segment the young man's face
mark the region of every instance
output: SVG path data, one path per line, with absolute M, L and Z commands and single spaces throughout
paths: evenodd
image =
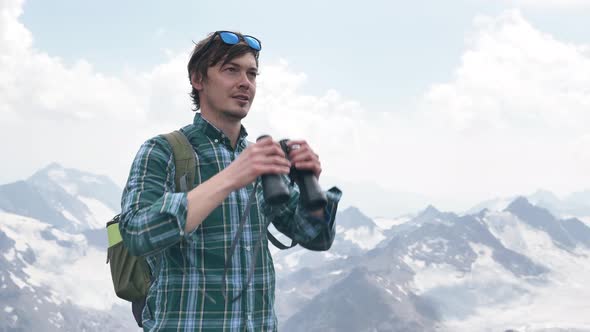
M 256 86 L 257 67 L 255 58 L 253 54 L 249 53 L 236 57 L 224 65 L 222 60 L 214 66 L 209 68 L 207 73 L 208 77 L 204 80 L 196 78 L 193 79 L 193 86 L 199 93 L 201 109 L 203 113 L 209 113 L 237 120 L 241 120 L 247 115 L 255 96 Z

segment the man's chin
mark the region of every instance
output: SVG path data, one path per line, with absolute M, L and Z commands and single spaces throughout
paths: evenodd
M 249 111 L 249 109 L 235 109 L 231 110 L 227 110 L 222 113 L 228 118 L 230 118 L 236 120 L 241 120 L 246 117 Z

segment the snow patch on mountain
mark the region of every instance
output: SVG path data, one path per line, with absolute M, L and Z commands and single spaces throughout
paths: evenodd
M 439 251 L 446 252 L 448 247 L 448 240 L 440 238 L 431 238 L 424 241 L 411 244 L 408 248 L 408 252 L 415 256 L 420 253 L 432 253 L 434 249 L 432 248 L 438 248 Z
M 76 225 L 81 225 L 83 224 L 79 219 L 72 215 L 69 211 L 62 209 L 63 210 L 59 211 L 65 218 L 71 221 Z
M 15 260 L 16 256 L 16 250 L 14 248 L 10 248 L 9 251 L 4 254 L 4 257 L 7 261 L 11 262 Z
M 555 245 L 551 238 L 546 232 L 535 228 L 521 221 L 515 216 L 508 212 L 491 212 L 483 220 L 488 226 L 493 235 L 500 240 L 503 245 L 507 248 L 529 257 L 539 263 L 550 266 L 554 272 L 566 267 L 572 263 L 569 258 L 578 255 L 585 255 L 583 249 L 579 247 L 572 250 L 573 256 L 563 249 Z
M 372 249 L 383 240 L 386 238 L 383 234 L 381 229 L 377 227 L 371 229 L 366 226 L 356 227 L 358 228 L 346 229 L 337 225 L 336 230 L 337 234 L 342 234 L 345 240 L 348 240 L 359 246 L 361 248 L 367 250 Z
M 30 286 L 21 279 L 16 276 L 11 272 L 9 270 L 9 275 L 11 280 L 13 281 L 15 285 L 21 289 L 22 289 L 26 287 L 32 288 Z
M 404 256 L 403 259 L 404 263 L 408 264 L 416 274 L 415 275 L 412 287 L 412 291 L 418 295 L 422 294 L 435 287 L 444 286 L 454 286 L 459 285 L 464 282 L 464 273 L 458 271 L 452 265 L 446 264 L 430 264 L 426 265 L 422 260 L 415 260 L 408 256 Z
M 34 287 L 46 287 L 52 295 L 46 300 L 56 304 L 68 302 L 84 307 L 100 310 L 108 310 L 115 304 L 125 304 L 123 300 L 117 298 L 113 290 L 109 267 L 106 262 L 106 252 L 88 246 L 86 238 L 82 235 L 63 232 L 35 219 L 7 213 L 0 213 L 0 225 L 3 232 L 15 242 L 14 247 L 3 256 L 13 262 L 19 257 L 19 263 L 25 265 L 21 268 L 26 277 L 23 279 L 8 271 L 12 281 L 21 289 L 27 287 L 34 291 Z M 22 257 L 33 257 L 28 259 Z
M 586 257 L 578 257 L 577 264 L 553 274 L 550 286 L 533 286 L 526 284 L 530 291 L 509 301 L 495 305 L 478 306 L 474 313 L 465 319 L 447 319 L 444 324 L 448 331 L 473 331 L 480 330 L 484 326 L 490 331 L 504 331 L 510 329 L 521 331 L 538 331 L 552 328 L 562 330 L 590 331 L 590 316 L 583 314 L 590 312 L 590 305 L 587 300 L 590 296 L 590 289 L 586 286 L 590 273 L 590 260 Z M 549 314 L 551 319 L 547 320 Z
M 298 266 L 301 258 L 301 256 L 305 254 L 305 251 L 298 251 L 290 254 L 286 256 L 285 257 L 283 261 L 287 266 L 290 270 Z
M 87 183 L 101 183 L 101 180 L 93 176 L 85 175 L 81 177 L 80 180 Z
M 336 253 L 334 253 L 327 251 L 325 251 L 321 253 L 326 260 L 344 259 L 345 259 L 349 256 L 344 255 L 340 255 Z
M 67 178 L 66 170 L 60 167 L 56 167 L 52 165 L 49 166 L 52 167 L 48 170 L 47 174 L 49 178 L 55 182 L 61 182 L 65 179 Z
M 584 223 L 589 227 L 590 227 L 590 216 L 585 216 L 587 217 L 579 217 L 578 219 Z
M 468 276 L 468 288 L 473 290 L 478 297 L 494 295 L 498 301 L 493 301 L 473 306 L 474 310 L 464 317 L 447 317 L 443 326 L 450 331 L 467 331 L 480 330 L 484 326 L 490 331 L 496 331 L 512 329 L 523 331 L 534 331 L 548 329 L 590 331 L 590 316 L 581 313 L 590 311 L 590 304 L 587 300 L 590 296 L 590 290 L 587 286 L 587 282 L 590 278 L 590 255 L 580 247 L 570 251 L 557 247 L 548 234 L 519 221 L 516 217 L 507 212 L 497 213 L 493 212 L 488 214 L 484 219 L 493 233 L 506 247 L 523 254 L 550 268 L 550 272 L 541 278 L 531 277 L 519 279 L 494 262 L 489 249 L 472 243 L 472 249 L 478 253 L 478 258 Z M 551 317 L 548 324 L 548 312 Z
M 40 232 L 48 228 L 49 224 L 42 223 L 34 219 L 9 213 L 0 213 L 0 222 L 2 222 L 2 231 L 10 238 L 15 241 L 14 249 L 20 252 L 24 252 L 29 247 L 29 243 L 35 244 L 42 240 L 40 237 Z
M 500 212 L 492 211 L 487 214 L 483 220 L 492 234 L 501 242 L 504 247 L 522 254 L 526 254 L 527 248 L 527 244 L 525 239 L 523 236 L 522 228 L 525 227 L 529 228 L 534 232 L 531 226 L 521 225 L 520 220 L 509 212 Z
M 87 219 L 90 228 L 95 229 L 104 228 L 107 222 L 113 218 L 117 213 L 103 203 L 96 199 L 82 196 L 78 196 L 78 199 L 84 203 L 92 213 Z
M 115 297 L 111 280 L 109 266 L 105 264 L 96 265 L 97 262 L 105 261 L 105 253 L 96 249 L 91 247 L 85 255 L 67 264 L 65 268 L 66 273 L 46 272 L 42 269 L 30 266 L 23 271 L 30 275 L 32 280 L 36 280 L 40 283 L 50 285 L 59 295 L 59 301 L 70 301 L 80 306 L 100 310 L 108 310 L 116 303 L 123 303 L 125 302 Z
M 58 185 L 69 194 L 73 196 L 77 196 L 79 191 L 77 184 L 69 180 L 68 174 L 67 174 L 66 170 L 60 167 L 51 167 L 47 172 L 47 177 L 54 183 Z

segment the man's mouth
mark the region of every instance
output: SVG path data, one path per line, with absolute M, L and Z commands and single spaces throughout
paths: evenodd
M 236 95 L 234 96 L 233 97 L 233 98 L 244 101 L 249 101 L 250 98 L 246 95 Z

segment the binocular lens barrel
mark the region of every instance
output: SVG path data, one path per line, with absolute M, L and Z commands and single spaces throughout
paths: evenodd
M 286 203 L 289 199 L 290 195 L 289 190 L 287 186 L 281 176 L 277 174 L 263 174 L 262 177 L 262 185 L 264 197 L 265 200 L 268 204 L 275 205 Z M 269 136 L 267 135 L 263 135 L 259 137 L 258 136 L 257 141 Z
M 316 177 L 311 171 L 303 170 L 298 170 L 292 166 L 290 172 L 290 176 L 296 183 L 299 188 L 300 194 L 300 204 L 308 210 L 316 210 L 324 208 L 328 202 L 325 194 L 321 189 Z M 288 187 L 280 175 L 274 174 L 266 174 L 262 176 L 262 185 L 264 194 L 264 198 L 267 203 L 272 205 L 281 204 L 287 202 L 290 196 Z M 284 139 L 280 141 L 281 147 L 288 159 L 289 151 L 287 144 L 288 140 Z M 258 137 L 257 141 L 268 136 L 269 135 L 263 135 Z
M 263 190 L 264 198 L 267 203 L 271 205 L 276 205 L 285 203 L 289 200 L 290 194 L 287 186 L 284 182 L 279 175 L 271 174 L 262 175 L 262 186 Z
M 327 203 L 327 199 L 318 182 L 314 174 L 310 172 L 301 172 L 304 173 L 299 176 L 299 181 L 296 181 L 300 190 L 300 200 L 302 205 L 309 210 L 314 210 L 323 209 Z

